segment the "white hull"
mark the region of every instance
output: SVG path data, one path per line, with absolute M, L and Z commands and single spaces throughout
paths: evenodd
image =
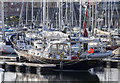
M 21 54 L 22 53 L 20 53 L 15 49 L 14 50 L 15 52 L 20 58 Z
M 113 49 L 113 54 L 117 55 L 115 56 L 120 56 L 120 47 L 118 48 L 114 50 Z
M 116 41 L 117 45 L 120 45 L 120 40 L 118 40 Z
M 10 46 L 12 45 L 6 45 L 2 42 L 0 42 L 0 53 L 15 53 L 14 49 Z

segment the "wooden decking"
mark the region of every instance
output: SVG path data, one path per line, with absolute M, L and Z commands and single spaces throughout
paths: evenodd
M 120 60 L 109 59 L 105 59 L 102 61 L 111 62 L 120 62 Z
M 54 64 L 44 64 L 30 63 L 26 63 L 22 62 L 24 63 L 20 62 L 10 62 L 0 61 L 0 68 L 2 68 L 6 71 L 11 71 L 11 70 L 15 72 L 21 72 L 21 71 L 26 73 L 37 72 L 35 73 L 45 72 L 49 72 L 53 71 L 53 69 L 57 66 Z
M 16 59 L 16 57 L 10 56 L 0 56 L 0 59 Z
M 26 66 L 39 67 L 56 67 L 56 65 L 54 64 L 41 64 L 31 63 L 27 63 L 15 62 L 7 62 L 1 61 L 0 64 L 15 65 L 18 66 L 24 66 L 22 65 Z

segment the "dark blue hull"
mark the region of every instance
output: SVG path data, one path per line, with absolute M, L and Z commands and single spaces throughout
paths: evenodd
M 24 53 L 20 56 L 27 59 L 25 60 L 27 60 L 38 63 L 47 64 L 56 64 L 56 68 L 55 69 L 71 70 L 90 70 L 88 69 L 96 67 L 101 63 L 101 59 L 82 59 L 76 60 L 78 59 L 74 60 L 66 60 L 62 61 L 58 59 L 54 59 L 46 58 L 38 56 L 34 56 L 29 54 L 24 54 Z
M 99 60 L 91 60 L 93 59 L 89 60 L 77 60 L 73 61 L 75 60 L 67 61 L 63 61 L 61 62 L 60 60 L 56 60 L 41 58 L 40 57 L 38 61 L 38 58 L 35 58 L 35 57 L 31 59 L 29 58 L 30 61 L 39 63 L 48 64 L 56 64 L 56 68 L 55 69 L 69 70 L 88 70 L 95 67 L 99 66 L 99 65 L 101 62 L 101 60 L 97 59 Z
M 73 61 L 72 63 L 64 64 L 63 63 L 62 69 L 65 70 L 88 70 L 92 68 L 96 67 L 102 62 L 99 60 L 84 60 L 80 61 Z M 57 65 L 56 69 L 61 69 L 61 66 L 59 65 Z

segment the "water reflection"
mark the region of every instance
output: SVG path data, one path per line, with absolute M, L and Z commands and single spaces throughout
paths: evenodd
M 20 81 L 66 81 L 70 82 L 79 81 L 83 83 L 89 82 L 92 81 L 90 82 L 100 83 L 100 81 L 104 82 L 108 81 L 117 82 L 119 83 L 120 81 L 120 69 L 118 68 L 98 68 L 93 71 L 89 72 L 57 72 L 59 71 L 55 72 L 42 72 L 38 74 L 23 73 L 17 72 L 0 72 L 0 81 L 15 81 L 13 82 Z
M 49 72 L 45 73 L 46 72 L 42 73 L 42 72 L 39 74 L 31 74 L 25 73 L 11 72 L 5 72 L 1 75 L 3 75 L 3 79 L 1 80 L 6 81 L 69 81 L 67 82 L 79 81 L 83 83 L 90 82 L 90 81 L 94 81 L 99 83 L 99 79 L 97 75 L 89 73 L 90 72 L 53 72 L 47 73 Z
M 97 76 L 98 76 L 100 81 L 113 81 L 120 82 L 120 69 L 118 68 L 104 68 L 104 70 L 102 71 L 96 71 Z

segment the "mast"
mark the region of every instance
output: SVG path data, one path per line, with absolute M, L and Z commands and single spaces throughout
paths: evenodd
M 91 10 L 92 12 L 91 4 L 89 4 L 90 9 L 89 12 L 89 17 L 90 23 L 89 23 L 91 27 Z
M 110 31 L 110 2 L 108 2 L 108 31 Z
M 20 27 L 20 26 L 22 19 L 23 10 L 24 6 L 24 2 L 22 2 L 22 7 L 20 12 L 19 23 L 19 29 Z
M 41 15 L 40 18 L 40 22 L 42 25 L 43 21 L 42 23 L 43 20 L 42 15 L 43 17 L 42 13 L 43 15 L 42 11 L 43 13 L 42 6 L 42 0 L 40 3 L 41 14 L 39 15 Z
M 80 27 L 79 32 L 79 38 L 81 35 L 81 22 L 82 18 L 81 20 L 82 12 L 81 14 L 82 8 L 82 4 L 81 0 L 80 0 L 79 4 L 80 3 L 79 16 L 79 29 Z
M 73 26 L 73 19 L 74 21 L 73 16 L 73 1 L 71 4 L 71 10 L 72 22 L 72 28 Z
M 33 0 L 32 1 L 32 24 L 33 22 Z
M 4 39 L 5 35 L 5 31 L 4 22 L 4 0 L 2 0 L 2 25 L 3 33 L 3 37 L 2 38 Z M 3 40 L 3 41 L 4 41 L 4 40 Z
M 119 35 L 119 27 L 120 25 L 119 16 L 120 18 L 119 14 L 118 9 L 115 3 L 115 0 L 114 2 L 115 6 L 117 15 L 118 16 L 116 20 L 117 22 L 116 21 L 117 25 L 118 33 Z
M 95 0 L 95 29 L 97 25 L 97 13 L 98 15 L 97 10 L 97 1 Z
M 48 0 L 47 1 L 47 26 L 48 24 L 49 20 L 48 22 L 49 18 L 49 9 L 48 11 L 49 7 L 48 4 L 49 6 L 48 1 Z
M 63 23 L 63 1 L 61 0 L 61 26 L 60 31 L 63 27 L 62 28 Z
M 88 1 L 87 7 L 86 11 L 84 24 L 84 31 L 83 35 L 84 37 L 88 37 L 88 35 L 87 31 L 85 27 L 86 27 L 86 24 L 87 14 L 89 6 L 89 0 Z M 88 43 L 84 43 L 83 46 L 84 44 L 84 50 L 85 52 L 88 48 Z
M 87 16 L 89 5 L 89 0 L 88 1 L 87 7 L 86 11 L 84 23 L 84 28 L 83 26 L 84 31 L 83 36 L 85 37 L 89 36 L 88 35 L 87 31 L 85 27 L 86 27 L 86 22 Z
M 61 7 L 60 9 L 61 5 L 59 0 L 59 30 L 60 32 L 61 24 L 61 18 L 60 11 Z
M 89 37 L 92 36 L 92 4 L 89 4 Z
M 63 0 L 61 0 L 60 6 L 61 8 L 60 9 L 61 13 L 60 11 L 61 19 L 60 17 L 61 21 L 60 30 L 62 29 L 63 21 L 63 16 L 62 9 L 63 11 L 62 4 L 63 4 L 62 1 Z
M 113 8 L 112 1 L 112 0 L 111 1 L 111 24 L 113 27 L 113 9 L 112 6 Z
M 105 27 L 107 27 L 107 2 L 105 2 L 106 7 L 105 8 Z
M 73 8 L 72 6 L 73 14 L 73 26 L 77 26 L 78 25 L 79 27 L 78 21 L 76 17 L 77 16 L 75 11 L 74 2 L 73 4 Z
M 58 26 L 57 23 L 57 11 L 56 13 L 56 30 Z
M 67 16 L 68 16 L 67 12 L 68 14 L 68 0 L 66 0 L 66 24 L 68 23 L 68 17 Z
M 58 11 L 56 11 L 56 29 L 59 29 L 58 24 Z M 56 2 L 56 8 L 58 8 L 58 4 L 60 3 Z
M 82 8 L 82 4 L 81 0 L 80 0 L 79 5 L 80 3 L 79 15 L 79 29 L 80 27 L 79 32 L 79 38 L 80 40 L 81 32 L 81 22 L 82 18 L 81 20 L 82 12 L 81 14 Z M 79 43 L 79 56 L 80 54 L 81 48 L 80 45 L 80 41 Z
M 26 26 L 28 24 L 27 21 L 28 17 L 27 19 L 28 13 L 28 2 L 25 3 L 27 3 L 26 6 Z
M 73 2 L 70 0 L 70 20 L 69 18 L 70 22 L 70 28 L 72 28 L 73 24 Z
M 69 25 L 71 31 L 71 0 L 70 1 L 70 7 L 69 18 Z
M 94 35 L 94 1 L 92 4 L 92 35 Z
M 45 26 L 46 14 L 46 2 L 45 1 L 47 0 L 44 0 L 43 4 L 44 2 L 43 7 L 43 28 Z

